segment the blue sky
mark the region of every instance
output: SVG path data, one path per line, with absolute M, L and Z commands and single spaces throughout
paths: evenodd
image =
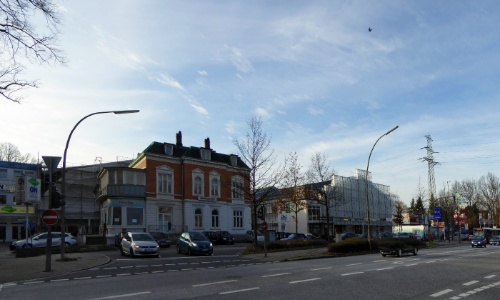
M 223 153 L 237 153 L 233 141 L 248 131 L 246 120 L 252 116 L 260 116 L 277 155 L 282 159 L 288 152 L 298 152 L 305 171 L 314 152 L 325 152 L 340 176 L 352 176 L 355 168 L 365 169 L 371 147 L 380 136 L 398 124 L 398 129 L 379 141 L 369 162 L 373 181 L 387 185 L 407 203 L 416 195 L 418 184 L 427 189 L 427 164 L 419 159 L 425 156 L 426 135 L 432 135 L 435 161 L 436 190 L 444 189 L 448 181 L 479 178 L 491 172 L 498 176 L 500 141 L 499 110 L 500 35 L 498 28 L 500 5 L 497 1 L 140 1 L 92 1 L 59 1 L 62 21 L 59 43 L 68 61 L 66 66 L 29 66 L 24 75 L 40 81 L 40 88 L 25 91 L 22 105 L 0 100 L 2 141 L 15 144 L 23 154 L 62 156 L 69 131 L 83 116 L 98 111 L 140 109 L 141 113 L 128 115 L 98 115 L 85 120 L 74 133 L 68 152 L 68 166 L 95 163 L 98 156 L 104 162 L 133 157 L 154 141 L 175 143 L 175 133 L 182 130 L 184 146 L 202 146 L 205 138 L 209 136 L 213 150 Z

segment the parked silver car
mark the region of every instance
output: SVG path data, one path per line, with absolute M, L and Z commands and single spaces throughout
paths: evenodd
M 141 232 L 127 232 L 124 236 L 121 242 L 120 248 L 120 252 L 122 256 L 129 255 L 130 257 L 141 256 L 148 256 L 159 257 L 159 249 L 160 247 L 153 237 L 149 233 Z
M 10 246 L 10 250 L 13 251 L 18 248 L 43 248 L 47 247 L 47 242 L 49 235 L 47 231 L 42 233 L 36 234 L 32 236 L 27 239 L 23 239 L 12 242 Z M 53 247 L 61 246 L 61 232 L 51 232 L 52 241 L 51 243 Z M 77 241 L 75 237 L 69 233 L 65 233 L 65 245 L 69 246 L 72 245 L 76 245 Z

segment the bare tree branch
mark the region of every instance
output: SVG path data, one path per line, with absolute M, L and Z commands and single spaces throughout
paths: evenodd
M 2 46 L 0 50 L 0 95 L 13 102 L 20 103 L 23 98 L 18 95 L 21 90 L 28 87 L 37 87 L 36 81 L 20 79 L 20 76 L 25 68 L 19 61 L 19 57 L 24 57 L 30 61 L 42 64 L 58 63 L 64 64 L 65 60 L 57 46 L 57 36 L 59 33 L 57 28 L 60 24 L 60 20 L 56 11 L 56 6 L 52 0 L 0 0 L 0 42 Z M 45 17 L 46 22 L 45 31 L 41 30 L 37 31 L 32 25 L 31 20 L 35 19 L 40 14 Z

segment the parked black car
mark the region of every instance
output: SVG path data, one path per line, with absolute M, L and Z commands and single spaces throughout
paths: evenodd
M 171 242 L 167 234 L 162 232 L 150 232 L 151 235 L 155 240 L 161 248 L 169 248 L 171 244 Z
M 202 234 L 206 236 L 205 237 L 213 243 L 216 243 L 217 241 L 217 231 L 203 231 Z
M 219 244 L 228 244 L 233 245 L 235 241 L 234 237 L 227 231 L 217 231 L 216 234 L 216 243 Z

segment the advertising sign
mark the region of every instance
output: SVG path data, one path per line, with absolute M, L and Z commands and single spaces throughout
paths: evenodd
M 37 178 L 31 177 L 26 177 L 25 186 L 25 202 L 32 203 L 40 203 L 41 201 L 41 180 Z

